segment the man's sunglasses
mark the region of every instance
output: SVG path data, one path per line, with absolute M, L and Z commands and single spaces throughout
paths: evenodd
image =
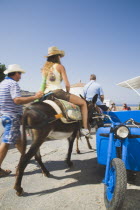
M 21 72 L 17 72 L 17 73 L 21 75 Z

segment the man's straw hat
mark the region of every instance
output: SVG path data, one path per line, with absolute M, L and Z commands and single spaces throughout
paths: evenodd
M 22 69 L 21 68 L 18 64 L 10 64 L 12 65 L 8 65 L 8 67 L 4 72 L 5 76 L 6 75 L 13 72 L 19 72 L 24 73 L 26 72 Z
M 65 54 L 65 52 L 61 50 L 60 51 L 57 47 L 54 46 L 50 47 L 48 49 L 48 55 L 43 57 L 49 57 L 55 55 L 60 55 L 60 57 L 63 57 Z

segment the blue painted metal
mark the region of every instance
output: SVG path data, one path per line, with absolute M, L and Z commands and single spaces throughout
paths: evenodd
M 109 172 L 109 177 L 108 181 L 106 185 L 106 195 L 108 200 L 111 201 L 113 199 L 115 187 L 116 185 L 116 172 L 114 168 L 115 167 L 110 167 Z
M 112 131 L 109 136 L 109 141 L 107 153 L 108 154 L 107 157 L 106 165 L 105 176 L 104 183 L 107 184 L 109 177 L 109 171 L 111 158 L 112 150 L 113 143 L 112 145 L 113 139 L 113 137 L 114 135 Z
M 140 122 L 140 110 L 135 110 L 137 111 L 133 110 L 135 111 L 120 111 L 110 112 L 112 111 L 108 112 L 104 112 L 104 113 L 110 115 L 108 116 L 112 116 L 111 117 L 114 122 L 120 122 L 122 123 L 131 118 L 133 118 L 135 121 Z M 110 121 L 105 121 L 108 122 Z
M 121 157 L 123 162 L 124 162 L 126 169 L 128 169 L 136 171 L 140 171 L 140 163 L 139 159 L 140 147 L 140 128 L 132 126 L 132 121 L 131 124 L 125 124 L 125 121 L 129 120 L 130 118 L 134 120 L 135 121 L 140 122 L 140 111 L 122 111 L 120 112 L 111 112 L 105 113 L 110 116 L 106 122 L 111 124 L 108 125 L 111 127 L 101 127 L 97 130 L 96 137 L 97 159 L 99 164 L 101 164 L 106 165 L 105 176 L 104 180 L 103 181 L 106 187 L 105 188 L 105 193 L 108 200 L 109 201 L 111 201 L 115 195 L 114 192 L 116 185 L 116 180 L 117 176 L 115 168 L 111 165 L 112 159 L 116 158 L 117 156 L 117 150 L 116 148 L 121 146 Z M 129 137 L 124 139 L 116 139 L 115 137 L 114 128 L 120 124 L 125 125 L 129 128 L 130 133 Z
M 123 140 L 122 147 L 122 159 L 125 164 L 126 168 L 127 169 L 136 171 L 140 171 L 140 138 L 139 138 L 135 136 L 135 137 Z M 108 148 L 109 146 L 109 137 L 103 136 L 101 135 L 104 134 L 110 134 L 110 127 L 101 127 L 97 130 L 96 137 L 97 159 L 98 163 L 103 165 L 107 165 L 108 163 L 107 164 L 108 151 L 109 153 L 109 159 L 112 160 L 112 159 L 117 157 L 116 151 L 116 147 L 118 143 L 114 143 L 118 140 L 115 139 L 114 140 L 112 133 L 110 138 L 113 138 L 113 139 L 112 143 L 112 147 L 111 154 Z M 108 112 L 105 114 L 109 114 L 111 117 L 114 122 L 115 120 L 115 124 L 121 124 L 125 121 L 130 119 L 131 118 L 138 122 L 140 122 L 140 111 L 121 111 L 119 112 Z M 131 136 L 134 135 L 140 135 L 140 128 L 134 127 L 129 127 L 130 132 Z
M 124 141 L 123 139 L 122 148 L 122 161 L 124 162 L 125 166 L 126 167 L 127 167 L 126 163 L 127 153 L 128 139 L 127 137 Z

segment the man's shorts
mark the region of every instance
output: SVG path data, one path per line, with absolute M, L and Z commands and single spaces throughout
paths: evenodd
M 50 92 L 53 92 L 54 97 L 55 97 L 59 99 L 66 100 L 64 101 L 69 101 L 70 97 L 70 93 L 66 92 L 65 91 L 61 89 L 58 89 Z
M 11 144 L 15 144 L 17 139 L 19 138 L 20 134 L 20 118 L 22 117 L 18 116 L 10 116 L 2 115 L 1 118 L 2 124 L 4 128 L 4 132 L 2 136 L 2 142 L 4 143 Z

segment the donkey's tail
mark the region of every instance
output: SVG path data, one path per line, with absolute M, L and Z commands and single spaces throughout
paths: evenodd
M 25 114 L 23 114 L 22 121 L 22 139 L 21 137 L 22 143 L 22 154 L 24 155 L 26 153 L 27 139 L 26 134 L 27 120 L 27 113 Z

